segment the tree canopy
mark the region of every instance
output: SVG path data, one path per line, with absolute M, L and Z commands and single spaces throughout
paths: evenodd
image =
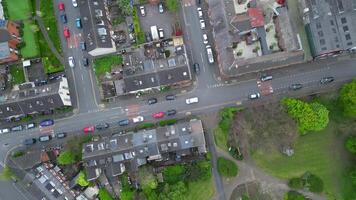
M 121 11 L 121 13 L 125 15 L 126 16 L 128 16 L 132 14 L 132 7 L 130 3 L 130 0 L 117 0 L 118 6 Z
M 356 136 L 352 136 L 348 138 L 346 142 L 346 147 L 348 151 L 354 154 L 356 154 Z
M 188 192 L 186 191 L 188 190 L 184 182 L 180 181 L 175 184 L 172 185 L 166 184 L 165 185 L 162 192 L 159 194 L 158 199 L 161 200 L 186 200 L 185 196 L 183 195 Z
M 81 171 L 80 171 L 79 175 L 76 181 L 77 184 L 83 187 L 85 187 L 89 185 L 89 181 L 88 183 L 85 172 Z
M 76 162 L 75 157 L 75 156 L 72 151 L 64 151 L 62 152 L 61 152 L 57 159 L 58 163 L 61 165 L 68 165 L 72 164 Z
M 306 199 L 301 193 L 294 191 L 290 191 L 287 193 L 286 194 L 284 198 L 284 200 L 306 200 Z
M 343 113 L 347 116 L 352 117 L 356 117 L 356 79 L 351 82 L 352 83 L 345 84 L 342 88 L 340 92 L 339 99 L 339 101 L 343 110 Z
M 326 107 L 321 104 L 316 102 L 310 103 L 311 104 L 292 98 L 285 98 L 282 100 L 282 104 L 286 107 L 288 113 L 297 123 L 299 131 L 302 134 L 306 134 L 306 132 L 311 131 L 319 131 L 325 128 L 328 124 L 329 120 L 329 115 L 328 117 L 329 112 Z
M 356 167 L 354 167 L 350 172 L 349 174 L 351 181 L 354 186 L 356 186 Z
M 179 4 L 178 0 L 166 0 L 166 5 L 168 10 L 172 12 L 177 12 L 179 9 Z

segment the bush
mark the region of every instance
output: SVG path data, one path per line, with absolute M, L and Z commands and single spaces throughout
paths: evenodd
M 62 152 L 61 152 L 57 159 L 58 163 L 61 165 L 68 165 L 72 164 L 76 162 L 75 157 L 75 156 L 72 151 L 64 151 Z
M 164 168 L 163 172 L 164 180 L 169 184 L 174 184 L 180 181 L 186 172 L 186 168 L 182 165 L 172 165 L 174 166 L 169 166 Z
M 136 130 L 136 131 L 144 129 L 151 129 L 155 127 L 156 125 L 153 123 L 145 123 L 137 125 L 134 129 Z
M 356 154 L 356 136 L 352 136 L 348 138 L 346 142 L 346 149 L 350 152 L 354 154 Z
M 356 117 L 356 79 L 351 82 L 352 83 L 345 84 L 342 88 L 340 92 L 339 101 L 343 109 L 344 114 L 347 116 L 352 117 Z
M 294 191 L 290 191 L 285 195 L 284 200 L 306 200 L 306 198 L 301 193 Z
M 304 184 L 303 186 L 303 181 L 302 179 L 298 177 L 299 178 L 293 178 L 289 180 L 288 185 L 290 188 L 295 189 L 299 189 L 303 188 Z
M 144 43 L 145 43 L 145 37 L 144 33 L 141 29 L 140 23 L 139 20 L 138 12 L 136 7 L 134 7 L 132 16 L 134 28 L 134 31 L 137 38 L 137 42 L 136 40 L 137 45 Z
M 356 167 L 354 168 L 349 172 L 349 176 L 353 185 L 356 186 Z
M 87 180 L 86 175 L 84 171 L 80 171 L 79 175 L 76 181 L 77 184 L 83 187 L 85 187 L 89 185 L 89 182 Z
M 238 172 L 238 168 L 236 164 L 232 161 L 224 158 L 225 157 L 219 157 L 217 163 L 218 171 L 221 176 L 228 177 L 233 177 L 237 176 Z
M 26 152 L 21 151 L 17 151 L 13 153 L 12 157 L 15 158 L 20 157 L 26 154 L 24 153 Z
M 190 164 L 185 166 L 185 180 L 188 182 L 193 181 L 206 180 L 210 178 L 211 176 L 211 165 L 209 160 L 203 160 L 199 161 L 196 161 Z
M 159 126 L 173 125 L 174 124 L 177 122 L 177 119 L 169 119 L 165 120 L 162 120 L 158 122 Z
M 101 188 L 99 191 L 99 195 L 98 195 L 100 200 L 114 200 L 114 199 L 111 195 L 105 188 Z
M 309 191 L 317 193 L 321 193 L 323 190 L 323 182 L 320 178 L 313 174 L 311 174 L 307 172 L 303 177 L 304 181 L 304 186 L 309 189 Z

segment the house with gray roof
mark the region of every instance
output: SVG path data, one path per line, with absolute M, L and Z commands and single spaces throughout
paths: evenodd
M 145 130 L 119 135 L 115 135 L 109 138 L 104 138 L 98 141 L 87 143 L 83 145 L 83 161 L 88 180 L 93 180 L 98 178 L 104 171 L 106 175 L 113 176 L 117 176 L 128 170 L 136 171 L 138 167 L 150 162 L 166 161 L 171 159 L 175 159 L 192 154 L 204 154 L 207 152 L 203 128 L 201 120 L 191 120 L 191 121 L 149 130 Z

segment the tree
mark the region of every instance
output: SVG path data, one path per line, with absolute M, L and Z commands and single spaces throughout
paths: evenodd
M 352 169 L 349 173 L 350 178 L 353 185 L 356 186 L 356 167 Z
M 161 200 L 186 200 L 186 197 L 183 195 L 187 193 L 187 188 L 184 182 L 180 181 L 175 184 L 172 185 L 166 184 L 165 185 L 162 192 L 159 194 L 158 199 Z
M 164 168 L 163 172 L 164 180 L 169 184 L 174 184 L 180 181 L 186 172 L 185 167 L 182 165 L 171 165 L 173 166 L 168 166 Z
M 301 178 L 297 177 L 298 178 L 293 178 L 289 180 L 288 185 L 290 188 L 295 189 L 299 189 L 303 188 L 304 184 L 303 186 L 303 180 Z
M 185 180 L 189 182 L 191 181 L 206 180 L 211 177 L 211 166 L 210 161 L 206 160 L 201 160 L 203 161 L 197 161 L 192 163 L 185 166 Z
M 166 4 L 167 8 L 170 12 L 177 12 L 179 8 L 179 4 L 178 0 L 166 0 Z
M 14 175 L 11 169 L 7 166 L 6 165 L 3 169 L 3 170 L 0 175 L 0 179 L 3 180 L 10 180 Z
M 130 0 L 117 0 L 118 6 L 121 11 L 122 14 L 126 16 L 132 15 L 132 8 Z
M 286 108 L 289 115 L 297 122 L 298 126 L 299 132 L 304 135 L 308 131 L 319 131 L 325 128 L 327 125 L 329 121 L 329 117 L 328 116 L 329 112 L 325 106 L 316 102 L 309 104 L 299 100 L 291 98 L 283 98 L 282 103 Z
M 319 177 L 315 175 L 310 173 L 311 172 L 306 172 L 302 177 L 304 183 L 304 187 L 308 188 L 310 192 L 321 193 L 323 190 L 323 182 Z
M 356 154 L 356 136 L 352 136 L 348 138 L 346 142 L 346 147 L 348 151 L 354 154 Z
M 88 183 L 85 172 L 81 171 L 80 172 L 78 178 L 76 179 L 76 183 L 79 185 L 83 187 L 85 187 L 89 185 L 89 181 Z
M 223 157 L 219 157 L 217 161 L 217 165 L 219 174 L 225 177 L 233 177 L 237 176 L 238 172 L 238 168 L 236 164 L 232 161 Z
M 76 161 L 75 162 L 75 157 L 73 153 L 71 152 L 73 151 L 64 151 L 58 156 L 57 160 L 60 165 L 69 165 L 75 163 Z
M 99 199 L 102 200 L 114 200 L 114 199 L 111 195 L 105 188 L 101 188 L 99 191 Z
M 290 191 L 287 193 L 286 194 L 284 198 L 284 200 L 306 200 L 306 199 L 301 193 L 294 191 Z
M 343 110 L 343 113 L 347 116 L 352 117 L 356 117 L 356 79 L 351 82 L 352 83 L 345 84 L 342 88 L 340 92 L 339 98 L 339 102 Z

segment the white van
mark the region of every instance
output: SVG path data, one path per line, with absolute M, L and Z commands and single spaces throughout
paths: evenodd
M 198 97 L 194 97 L 192 98 L 186 99 L 186 104 L 189 104 L 187 105 L 191 104 L 198 103 Z

